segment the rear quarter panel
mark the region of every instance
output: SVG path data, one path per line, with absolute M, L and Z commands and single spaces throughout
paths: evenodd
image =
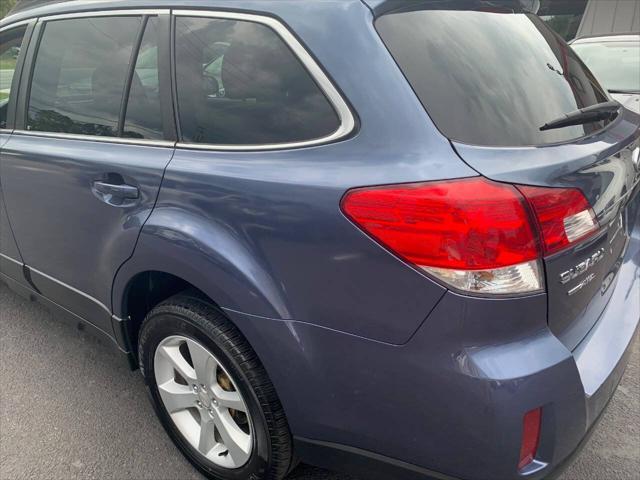
M 234 7 L 260 13 L 265 8 L 285 22 L 323 67 L 351 105 L 360 125 L 349 138 L 330 145 L 291 150 L 266 152 L 227 152 L 178 149 L 166 172 L 157 205 L 142 232 L 134 257 L 122 268 L 115 282 L 114 305 L 118 314 L 128 279 L 146 269 L 166 271 L 193 283 L 224 308 L 267 318 L 293 319 L 395 344 L 405 343 L 445 293 L 445 289 L 397 259 L 353 226 L 340 212 L 340 200 L 347 189 L 360 186 L 444 179 L 471 176 L 476 173 L 459 160 L 449 143 L 435 128 L 374 30 L 371 11 L 359 1 L 293 2 L 249 2 L 233 2 Z M 333 35 L 326 35 L 325 25 L 331 25 Z

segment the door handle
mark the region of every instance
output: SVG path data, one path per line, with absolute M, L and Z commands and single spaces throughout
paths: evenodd
M 99 181 L 95 181 L 93 184 L 93 188 L 95 192 L 101 195 L 130 200 L 138 199 L 140 194 L 137 187 L 125 184 L 113 184 Z
M 116 181 L 118 183 L 110 183 L 110 181 L 94 181 L 92 184 L 91 189 L 94 196 L 101 201 L 113 207 L 127 208 L 135 205 L 140 197 L 140 192 L 138 187 L 130 185 L 124 183 L 120 183 Z

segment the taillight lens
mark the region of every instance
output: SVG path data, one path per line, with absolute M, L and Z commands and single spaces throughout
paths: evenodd
M 545 252 L 548 255 L 561 251 L 573 243 L 578 242 L 594 234 L 599 227 L 596 217 L 587 200 L 580 190 L 571 188 L 549 188 L 525 186 L 520 186 L 519 189 L 527 199 L 534 211 L 538 222 Z
M 538 214 L 541 205 L 556 205 L 556 213 L 565 215 L 561 220 L 565 238 L 584 237 L 582 222 L 582 204 L 561 211 L 553 201 L 543 202 L 542 190 L 558 193 L 555 189 L 537 189 L 531 200 L 527 196 L 530 187 L 519 187 L 490 181 L 481 177 L 467 179 L 352 189 L 343 198 L 341 206 L 346 216 L 367 233 L 402 258 L 455 288 L 470 292 L 493 294 L 508 294 L 540 291 L 543 287 L 542 250 L 547 251 L 547 237 L 557 245 L 560 233 L 552 235 L 557 225 L 551 223 L 551 209 L 544 210 L 542 218 L 534 219 L 532 211 Z M 545 245 L 540 245 L 539 236 L 544 239 Z
M 348 192 L 342 203 L 343 212 L 361 228 L 401 257 L 459 289 L 470 291 L 497 294 L 536 291 L 542 287 L 541 269 L 538 263 L 539 249 L 525 200 L 515 187 L 490 181 L 482 178 L 468 179 L 434 183 L 424 183 L 357 189 Z
M 532 463 L 535 458 L 539 444 L 541 427 L 542 412 L 542 408 L 537 408 L 526 413 L 523 420 L 523 427 L 520 454 L 519 458 L 518 469 L 521 469 Z

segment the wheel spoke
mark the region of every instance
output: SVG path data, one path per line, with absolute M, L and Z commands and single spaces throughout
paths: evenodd
M 157 387 L 167 410 L 171 414 L 193 407 L 197 399 L 193 391 L 190 387 L 176 383 L 173 379 Z
M 213 420 L 224 445 L 227 449 L 235 465 L 243 465 L 248 460 L 252 446 L 251 436 L 242 431 L 237 425 L 228 412 L 214 412 Z
M 217 362 L 209 352 L 197 343 L 191 340 L 187 340 L 187 344 L 198 382 L 208 387 L 212 386 L 217 366 Z
M 229 391 L 216 390 L 215 393 L 220 406 L 228 409 L 232 409 L 238 411 L 246 413 L 247 409 L 238 391 Z
M 199 438 L 198 449 L 203 455 L 207 456 L 216 445 L 215 436 L 215 424 L 209 415 L 205 410 L 201 412 L 200 434 Z
M 196 372 L 189 364 L 180 351 L 178 346 L 166 346 L 161 348 L 161 353 L 170 363 L 175 370 L 189 383 L 195 383 L 197 380 Z

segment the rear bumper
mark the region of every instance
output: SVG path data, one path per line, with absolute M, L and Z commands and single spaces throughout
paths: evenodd
M 544 478 L 547 480 L 552 480 L 561 476 L 565 471 L 576 459 L 582 452 L 584 448 L 588 443 L 591 437 L 595 431 L 607 408 L 614 395 L 611 395 L 602 409 L 599 414 L 591 424 L 578 445 L 573 452 L 546 474 Z M 619 378 L 621 380 L 629 355 L 629 349 L 625 354 L 623 362 L 621 362 L 621 370 Z
M 427 480 L 463 480 L 459 478 L 453 477 L 365 451 L 350 447 L 300 438 L 294 438 L 294 447 L 297 454 L 308 463 L 322 466 L 332 470 L 341 471 L 345 470 L 371 480 Z M 545 480 L 554 480 L 560 477 L 582 452 L 596 429 L 609 403 L 596 419 L 573 452 L 556 466 L 545 473 Z M 526 475 L 520 478 L 528 478 Z
M 309 463 L 354 472 L 368 478 L 506 479 L 540 479 L 555 476 L 579 449 L 614 392 L 624 372 L 640 316 L 640 228 L 637 224 L 615 284 L 611 302 L 589 334 L 572 353 L 546 327 L 546 295 L 516 299 L 492 300 L 464 297 L 448 292 L 407 344 L 391 345 L 295 321 L 279 321 L 227 311 L 253 345 L 272 378 L 285 409 L 301 458 Z M 543 407 L 542 433 L 536 463 L 521 472 L 517 470 L 523 414 L 534 408 Z

